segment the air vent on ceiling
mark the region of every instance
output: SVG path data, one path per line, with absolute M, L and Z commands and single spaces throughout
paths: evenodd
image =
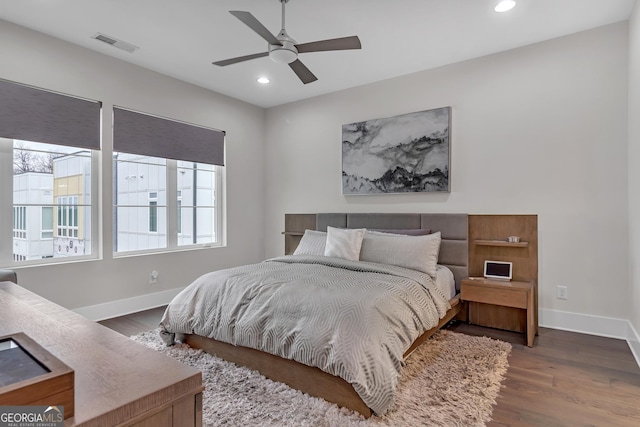
M 91 37 L 97 40 L 108 44 L 127 52 L 132 53 L 140 47 L 131 44 L 100 33 L 97 33 Z

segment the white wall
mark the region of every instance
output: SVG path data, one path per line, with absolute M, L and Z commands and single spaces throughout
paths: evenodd
M 211 270 L 260 260 L 264 258 L 263 221 L 263 136 L 264 110 L 259 108 L 65 42 L 0 20 L 0 50 L 2 54 L 0 78 L 15 81 L 103 102 L 103 143 L 101 197 L 103 208 L 102 260 L 17 269 L 20 285 L 68 308 L 77 308 L 164 291 L 185 286 L 198 276 Z M 141 111 L 227 131 L 227 204 L 227 247 L 115 259 L 111 255 L 112 236 L 111 191 L 112 173 L 110 156 L 112 144 L 111 109 L 113 104 Z M 149 274 L 154 269 L 159 272 L 158 284 L 149 286 Z M 5 195 L 4 200 L 10 200 L 10 195 Z
M 630 268 L 630 296 L 628 303 L 631 324 L 634 330 L 630 342 L 636 354 L 636 359 L 640 361 L 640 301 L 640 167 L 640 41 L 640 2 L 636 2 L 629 24 L 629 136 L 628 159 L 629 187 L 628 191 L 630 240 L 629 252 Z
M 266 116 L 266 257 L 283 254 L 284 213 L 327 212 L 457 212 L 480 213 L 534 213 L 539 215 L 539 308 L 629 320 L 627 236 L 627 23 L 620 23 L 489 56 L 268 109 Z M 445 106 L 452 106 L 452 140 L 451 193 L 345 197 L 341 195 L 341 124 Z M 556 285 L 568 286 L 569 300 L 556 299 Z

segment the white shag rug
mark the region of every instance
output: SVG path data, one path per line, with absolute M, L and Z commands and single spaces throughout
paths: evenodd
M 441 330 L 422 345 L 408 358 L 399 386 L 395 404 L 384 416 L 367 419 L 352 411 L 302 393 L 284 384 L 269 380 L 257 372 L 228 362 L 182 343 L 168 348 L 160 340 L 157 329 L 130 338 L 202 371 L 205 390 L 203 397 L 203 420 L 205 426 L 279 426 L 361 426 L 408 426 L 425 426 L 460 427 L 483 426 L 491 419 L 492 408 L 507 370 L 511 344 L 485 337 L 477 337 Z

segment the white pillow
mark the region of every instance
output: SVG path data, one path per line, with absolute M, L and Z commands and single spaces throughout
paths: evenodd
M 441 240 L 441 233 L 439 232 L 423 236 L 412 236 L 396 235 L 385 233 L 367 232 L 364 237 L 359 260 L 394 265 L 421 271 L 428 274 L 435 280 L 437 273 L 437 264 Z
M 327 233 L 320 231 L 310 230 L 306 229 L 297 247 L 293 253 L 293 255 L 313 255 L 324 256 L 327 237 Z
M 437 265 L 437 274 L 435 282 L 436 286 L 449 300 L 453 298 L 456 294 L 455 279 L 453 272 L 447 267 L 442 265 Z
M 326 256 L 343 258 L 354 261 L 358 261 L 360 257 L 360 252 L 366 229 L 343 229 L 331 227 L 327 227 L 327 237 L 324 255 Z

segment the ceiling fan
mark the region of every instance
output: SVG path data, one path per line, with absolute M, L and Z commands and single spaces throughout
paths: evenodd
M 338 38 L 299 44 L 286 33 L 285 26 L 285 5 L 290 0 L 279 0 L 282 5 L 282 28 L 276 37 L 249 12 L 241 11 L 229 11 L 232 14 L 268 42 L 268 51 L 260 53 L 213 62 L 214 65 L 225 66 L 262 57 L 269 56 L 274 62 L 289 64 L 290 67 L 303 83 L 308 84 L 318 79 L 298 58 L 298 54 L 311 52 L 356 49 L 361 49 L 361 43 L 357 36 Z

